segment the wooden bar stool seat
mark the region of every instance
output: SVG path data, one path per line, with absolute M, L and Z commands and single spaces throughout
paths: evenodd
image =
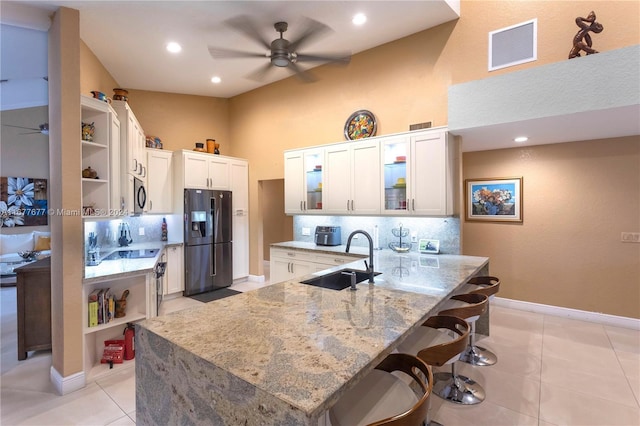
M 351 389 L 345 393 L 329 411 L 329 416 L 332 426 L 377 426 L 381 425 L 398 426 L 422 426 L 427 417 L 428 401 L 433 385 L 433 379 L 431 368 L 424 362 L 415 356 L 399 353 L 392 353 Z M 404 373 L 411 377 L 421 391 L 419 395 L 396 373 L 390 374 L 397 371 Z
M 451 373 L 441 372 L 434 375 L 434 393 L 439 396 L 448 401 L 464 405 L 471 405 L 481 403 L 485 398 L 485 392 L 482 386 L 468 377 L 457 374 L 456 369 L 456 362 L 451 362 Z M 480 294 L 461 294 L 451 297 L 446 303 L 438 315 L 454 316 L 467 321 L 470 324 L 476 321 L 486 311 L 488 300 L 487 296 Z
M 429 365 L 436 366 L 441 366 L 454 363 L 466 348 L 470 327 L 466 321 L 457 317 L 441 315 L 436 315 L 427 319 L 423 324 L 403 341 L 398 347 L 398 351 L 410 354 L 415 355 Z M 428 416 L 425 426 L 441 426 L 440 423 L 430 420 Z
M 469 337 L 469 342 L 465 352 L 460 356 L 460 361 L 479 366 L 487 366 L 494 365 L 497 361 L 497 356 L 492 352 L 485 348 L 475 345 L 475 323 L 474 321 Z M 470 279 L 463 287 L 462 291 L 469 294 L 482 294 L 492 299 L 499 290 L 500 284 L 500 279 L 493 276 L 478 276 Z

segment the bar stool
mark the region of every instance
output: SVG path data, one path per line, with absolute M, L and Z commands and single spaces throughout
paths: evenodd
M 451 365 L 451 373 L 444 372 L 440 372 L 434 375 L 434 393 L 439 396 L 448 401 L 464 405 L 473 405 L 482 402 L 485 398 L 485 392 L 483 387 L 468 377 L 457 374 L 456 369 L 456 364 L 454 361 Z M 476 321 L 480 315 L 486 312 L 488 299 L 485 295 L 479 294 L 461 294 L 453 296 L 446 302 L 439 315 L 443 315 L 454 316 L 465 320 L 470 324 Z
M 459 360 L 476 366 L 487 366 L 494 365 L 497 361 L 497 356 L 488 349 L 475 345 L 475 323 L 474 321 L 469 338 L 469 343 L 466 349 Z M 492 299 L 499 290 L 500 284 L 500 279 L 493 276 L 478 276 L 472 278 L 464 285 L 462 289 L 465 293 L 474 294 L 482 294 Z
M 427 417 L 428 401 L 433 385 L 433 379 L 431 368 L 417 357 L 408 354 L 392 353 L 351 389 L 345 393 L 329 411 L 329 416 L 332 426 L 377 426 L 382 425 L 405 426 L 421 426 Z M 394 374 L 389 374 L 395 371 L 400 371 L 410 376 L 420 389 L 422 394 L 419 398 L 409 385 L 399 377 Z
M 457 317 L 442 315 L 436 315 L 429 318 L 416 330 L 410 335 L 399 345 L 398 350 L 401 352 L 415 355 L 429 365 L 436 366 L 441 366 L 454 363 L 462 352 L 465 350 L 470 329 L 469 324 L 464 320 Z M 425 426 L 441 426 L 440 423 L 430 420 L 428 415 Z

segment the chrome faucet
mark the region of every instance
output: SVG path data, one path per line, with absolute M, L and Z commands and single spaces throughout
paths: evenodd
M 369 283 L 374 283 L 374 277 L 373 250 L 373 242 L 372 238 L 369 233 L 363 230 L 356 230 L 351 233 L 348 238 L 346 247 L 346 251 L 348 254 L 350 247 L 351 241 L 354 236 L 359 233 L 364 235 L 368 239 L 369 243 L 369 263 L 368 265 L 365 259 L 366 272 L 369 273 Z

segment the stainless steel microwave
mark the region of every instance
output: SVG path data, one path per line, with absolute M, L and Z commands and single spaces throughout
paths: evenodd
M 133 210 L 134 208 L 133 215 L 140 215 L 143 213 L 147 200 L 147 195 L 145 186 L 143 181 L 135 177 L 133 179 Z

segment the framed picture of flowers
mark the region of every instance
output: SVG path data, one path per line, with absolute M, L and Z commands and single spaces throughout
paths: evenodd
M 522 202 L 523 192 L 523 177 L 510 177 L 506 178 L 465 179 L 465 221 L 500 222 L 523 222 Z
M 0 227 L 31 226 L 39 226 L 48 224 L 47 186 L 47 179 L 16 177 L 0 177 Z

